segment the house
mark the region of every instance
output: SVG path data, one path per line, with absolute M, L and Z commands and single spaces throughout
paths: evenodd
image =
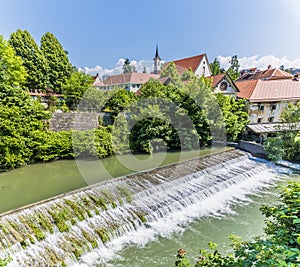
M 248 100 L 246 106 L 248 111 L 250 124 L 248 126 L 248 134 L 253 134 L 257 138 L 264 139 L 274 132 L 273 130 L 267 131 L 268 129 L 265 127 L 263 131 L 261 127 L 254 127 L 254 126 L 262 123 L 264 127 L 266 124 L 273 124 L 281 122 L 281 114 L 288 104 L 294 104 L 300 101 L 300 84 L 299 80 L 296 76 L 292 78 L 286 76 L 283 72 L 284 79 L 281 75 L 280 79 L 277 74 L 283 74 L 277 71 L 273 74 L 260 79 L 247 79 L 236 81 L 235 83 L 239 90 L 236 97 Z
M 38 100 L 44 105 L 47 107 L 48 107 L 49 103 L 55 99 L 56 99 L 59 101 L 60 101 L 64 100 L 64 96 L 63 94 L 59 94 L 53 93 L 53 90 L 47 87 L 46 92 L 45 92 L 37 90 L 33 91 L 34 92 L 29 92 L 29 94 L 34 100 Z
M 240 81 L 251 80 L 260 80 L 258 79 L 265 80 L 285 79 L 290 79 L 294 76 L 287 72 L 277 68 L 271 68 L 271 65 L 269 65 L 267 69 L 262 71 L 257 69 L 258 68 L 252 68 L 247 70 L 243 70 L 241 73 L 240 77 L 236 80 L 236 82 Z
M 236 95 L 239 91 L 238 87 L 237 87 L 233 81 L 226 72 L 222 74 L 220 74 L 212 76 L 207 77 L 208 80 L 209 78 L 212 82 L 212 86 L 214 89 L 214 93 L 222 93 L 222 94 L 234 97 L 236 97 Z
M 169 63 L 173 62 L 179 74 L 181 75 L 185 72 L 183 71 L 189 70 L 191 69 L 193 73 L 199 76 L 203 76 L 206 77 L 211 76 L 211 71 L 209 66 L 209 62 L 206 54 L 201 54 L 192 57 L 171 61 L 164 64 L 164 69 Z
M 157 79 L 161 76 L 158 74 L 138 73 L 132 72 L 130 73 L 125 73 L 117 75 L 109 76 L 104 79 L 102 83 L 98 83 L 98 85 L 94 85 L 98 88 L 106 90 L 110 90 L 114 88 L 123 88 L 129 91 L 136 93 L 141 87 L 141 86 L 152 78 Z
M 97 73 L 94 77 L 93 75 L 94 83 L 93 81 L 93 86 L 98 87 L 100 87 L 104 85 L 102 80 L 99 78 L 99 74 Z

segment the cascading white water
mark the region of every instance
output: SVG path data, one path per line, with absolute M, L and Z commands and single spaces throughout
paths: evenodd
M 269 168 L 266 163 L 252 160 L 248 155 L 237 150 L 233 150 L 180 163 L 132 175 L 94 186 L 17 212 L 5 215 L 0 218 L 0 258 L 11 256 L 12 260 L 8 266 L 20 266 L 75 265 L 81 263 L 92 267 L 95 261 L 104 262 L 125 245 L 132 243 L 145 243 L 159 236 L 167 236 L 176 231 L 181 231 L 183 226 L 198 218 L 209 215 L 220 216 L 225 213 L 230 213 L 232 204 L 248 200 L 247 196 L 255 193 L 265 187 L 269 186 L 276 179 L 276 172 Z

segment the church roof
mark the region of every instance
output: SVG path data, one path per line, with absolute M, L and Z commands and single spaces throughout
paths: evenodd
M 172 61 L 175 65 L 188 70 L 190 67 L 194 73 L 197 69 L 203 58 L 203 57 L 207 56 L 204 54 L 200 54 L 202 55 L 199 55 L 187 58 L 176 60 Z

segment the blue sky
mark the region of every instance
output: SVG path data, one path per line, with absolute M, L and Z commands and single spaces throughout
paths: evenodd
M 6 39 L 19 28 L 28 30 L 38 43 L 45 32 L 50 31 L 56 36 L 69 53 L 69 58 L 74 66 L 92 68 L 98 65 L 110 69 L 115 67 L 120 58 L 127 58 L 138 61 L 142 60 L 149 61 L 153 59 L 156 44 L 158 44 L 161 58 L 166 61 L 206 53 L 211 62 L 217 56 L 229 57 L 236 54 L 240 58 L 271 56 L 289 61 L 300 59 L 300 44 L 299 40 L 300 28 L 300 0 L 254 0 L 250 1 L 234 0 L 159 0 L 136 0 L 118 1 L 86 0 L 82 1 L 54 0 L 49 1 L 39 0 L 0 0 L 0 34 Z M 293 61 L 300 66 L 300 61 Z

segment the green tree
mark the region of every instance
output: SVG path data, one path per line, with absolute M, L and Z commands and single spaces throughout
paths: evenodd
M 62 91 L 66 98 L 66 103 L 68 107 L 72 109 L 76 109 L 77 106 L 81 100 L 86 91 L 91 87 L 93 82 L 93 78 L 89 75 L 79 71 L 75 70 L 73 70 L 70 77 L 66 79 L 65 83 L 62 87 Z
M 227 136 L 227 140 L 230 141 L 237 141 L 241 133 L 242 133 L 246 126 L 248 122 L 248 113 L 244 111 L 245 100 L 241 99 L 242 100 L 237 100 L 234 98 L 230 96 L 226 96 L 221 93 L 219 93 L 215 96 L 217 97 L 217 101 L 221 109 L 224 121 L 226 126 L 225 125 Z
M 107 102 L 105 105 L 104 109 L 107 111 L 110 111 L 112 114 L 113 119 L 121 112 L 127 107 L 134 103 L 137 99 L 136 95 L 132 92 L 128 91 L 124 89 L 116 89 L 116 90 L 112 96 Z
M 185 70 L 182 75 L 181 78 L 182 81 L 188 81 L 192 79 L 195 75 L 191 68 L 188 69 L 190 70 Z
M 265 143 L 264 142 L 264 147 L 266 151 L 268 157 L 272 160 L 276 162 L 282 159 L 292 160 L 296 160 L 300 158 L 300 146 L 298 124 L 300 120 L 300 103 L 296 104 L 289 104 L 286 109 L 282 112 L 281 117 L 283 125 L 279 125 L 275 137 L 269 137 Z
M 62 89 L 66 82 L 66 81 L 70 76 L 72 72 L 73 68 L 68 58 L 67 53 L 63 48 L 63 47 L 56 37 L 52 33 L 48 32 L 42 36 L 41 41 L 41 49 L 48 63 L 49 67 L 48 73 L 49 85 L 56 93 L 62 93 Z
M 136 70 L 135 66 L 131 65 L 131 63 L 129 59 L 127 58 L 126 58 L 123 65 L 123 73 L 129 73 L 136 72 Z
M 11 261 L 11 258 L 7 258 L 9 259 L 0 259 L 0 267 L 4 267 L 8 265 L 7 264 Z
M 239 66 L 240 68 L 239 62 L 237 56 L 238 55 L 233 55 L 231 59 L 229 63 L 230 63 L 230 66 L 228 70 L 227 71 L 228 74 L 232 80 L 236 80 L 239 76 Z
M 27 77 L 27 73 L 22 61 L 20 57 L 16 55 L 14 50 L 8 42 L 4 40 L 5 39 L 0 35 L 0 100 L 3 100 L 4 95 L 3 94 L 4 92 L 14 90 L 14 88 L 19 88 L 24 85 Z
M 216 57 L 212 63 L 210 63 L 210 67 L 212 75 L 216 75 L 220 74 L 224 72 L 224 70 L 225 69 L 221 68 L 220 63 Z
M 9 42 L 14 49 L 17 55 L 21 57 L 23 61 L 23 64 L 28 74 L 26 81 L 24 85 L 26 89 L 33 91 L 35 89 L 44 89 L 48 86 L 47 74 L 49 70 L 47 61 L 42 52 L 28 31 L 19 29 L 14 33 L 12 33 L 10 37 Z
M 175 85 L 177 86 L 181 86 L 182 85 L 181 78 L 176 68 L 176 66 L 174 62 L 170 62 L 168 65 L 163 68 L 161 73 L 161 77 L 170 77 Z

